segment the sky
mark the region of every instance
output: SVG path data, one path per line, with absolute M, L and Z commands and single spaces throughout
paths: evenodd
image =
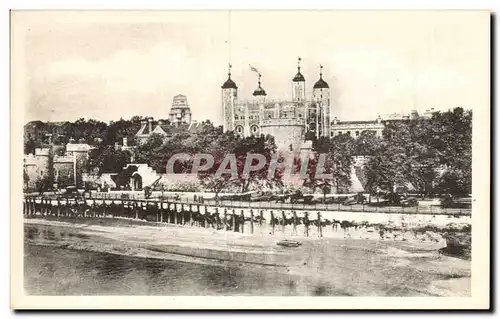
M 60 121 L 92 118 L 108 122 L 137 115 L 167 119 L 173 97 L 178 94 L 186 95 L 195 121 L 210 120 L 221 125 L 221 86 L 227 78 L 228 62 L 232 64 L 232 77 L 239 88 L 239 97 L 249 100 L 257 84 L 256 74 L 250 70 L 250 64 L 262 73 L 262 85 L 270 99 L 290 99 L 293 78 L 297 71 L 297 57 L 301 56 L 301 72 L 305 76 L 308 95 L 319 76 L 319 64 L 324 65 L 323 77 L 331 87 L 331 115 L 341 120 L 374 120 L 378 115 L 415 110 L 421 113 L 428 109 L 442 110 L 460 106 L 471 110 L 481 100 L 485 85 L 489 85 L 489 14 L 482 12 L 448 11 L 421 12 L 389 11 L 147 11 L 133 12 L 93 11 L 15 12 L 12 17 L 13 46 L 17 51 L 11 68 L 23 93 L 24 120 Z

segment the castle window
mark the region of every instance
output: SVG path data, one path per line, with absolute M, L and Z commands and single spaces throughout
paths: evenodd
M 252 120 L 253 118 L 252 114 L 251 116 L 250 114 L 249 119 Z
M 331 132 L 330 136 L 331 135 L 332 138 L 334 136 L 334 132 Z
M 342 133 L 340 130 L 337 135 L 341 135 Z
M 347 131 L 347 133 L 346 131 L 347 135 L 351 136 L 349 135 L 351 135 L 351 131 Z
M 239 125 L 236 129 L 238 133 L 242 133 L 243 132 L 243 128 L 240 126 Z
M 359 136 L 360 134 L 359 130 L 358 132 L 357 130 L 355 133 L 356 136 Z
M 238 120 L 239 119 L 238 115 L 235 115 L 235 120 Z
M 272 118 L 272 115 L 270 114 L 269 113 L 268 118 Z

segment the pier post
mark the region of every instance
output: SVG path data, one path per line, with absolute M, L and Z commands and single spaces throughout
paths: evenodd
M 58 218 L 61 214 L 61 212 L 60 201 L 58 197 L 57 202 L 57 216 Z
M 200 205 L 198 204 L 195 206 L 197 207 L 198 221 L 198 227 L 201 227 L 201 218 L 202 214 L 200 209 Z
M 192 204 L 189 204 L 189 222 L 190 226 L 193 226 L 193 217 Z
M 204 218 L 204 227 L 207 228 L 208 228 L 208 211 L 207 206 L 204 206 L 205 211 Z
M 250 226 L 251 234 L 255 233 L 254 232 L 254 224 L 253 215 L 253 211 L 251 208 L 250 213 Z
M 219 211 L 218 207 L 216 207 L 215 210 L 215 217 L 216 215 L 219 220 L 220 220 Z M 213 228 L 218 229 L 219 229 L 219 225 L 218 224 L 216 225 L 212 225 Z M 218 220 L 215 220 L 216 223 L 218 223 Z
M 177 219 L 178 210 L 177 209 L 177 203 L 174 203 L 174 224 L 178 225 L 177 224 L 178 220 Z
M 243 210 L 241 210 L 241 217 L 240 215 L 241 221 L 241 233 L 244 233 L 244 229 L 245 219 Z
M 282 230 L 284 234 L 285 232 L 285 224 L 286 220 L 285 211 L 282 211 Z
M 322 230 L 321 219 L 321 215 L 319 211 L 317 214 L 318 230 L 318 237 L 321 238 L 323 237 Z
M 293 235 L 297 235 L 297 215 L 296 211 L 293 211 L 293 229 L 292 233 Z
M 123 199 L 121 199 L 121 216 L 124 217 L 125 217 L 126 207 L 125 203 Z
M 40 200 L 40 207 L 39 205 L 41 214 L 43 216 L 47 215 L 46 214 L 46 212 L 44 203 L 44 199 L 42 197 Z
M 111 216 L 114 220 L 115 216 L 116 205 L 114 200 L 113 199 L 111 205 L 110 203 Z
M 161 199 L 159 204 L 160 206 L 160 222 L 163 223 L 164 216 L 163 203 L 162 199 Z
M 185 218 L 184 214 L 185 214 L 184 208 L 184 204 L 181 204 L 181 217 L 180 215 L 181 219 L 181 225 L 184 225 L 185 223 Z
M 139 209 L 137 201 L 134 202 L 135 220 L 136 218 L 136 220 L 140 217 L 138 216 L 139 214 Z
M 308 237 L 309 235 L 309 221 L 308 212 L 305 212 L 304 220 L 305 232 L 305 236 Z
M 223 222 L 224 222 L 226 232 L 228 230 L 227 215 L 227 210 L 228 209 L 224 208 L 224 218 Z
M 270 212 L 271 220 L 272 232 L 273 236 L 275 232 L 275 227 L 274 214 L 272 210 Z
M 66 198 L 66 203 L 65 216 L 69 216 L 70 214 L 70 209 L 69 200 L 70 199 Z
M 236 229 L 236 215 L 235 210 L 233 207 L 232 214 L 232 229 L 235 233 Z
M 259 221 L 259 226 L 262 226 L 263 216 L 263 212 L 262 209 L 259 213 L 259 218 L 260 216 Z

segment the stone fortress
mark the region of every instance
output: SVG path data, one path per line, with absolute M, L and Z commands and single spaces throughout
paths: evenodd
M 328 83 L 323 80 L 321 65 L 319 79 L 313 86 L 313 93 L 311 97 L 306 97 L 306 81 L 300 70 L 301 59 L 299 57 L 296 75 L 292 78 L 292 100 L 269 100 L 261 82 L 261 74 L 252 66 L 252 70 L 258 73 L 258 86 L 253 93 L 253 98 L 249 100 L 243 100 L 238 98 L 238 88 L 231 76 L 231 64 L 229 68 L 228 78 L 222 86 L 222 103 L 223 125 L 225 131 L 234 131 L 242 136 L 269 134 L 274 136 L 278 148 L 293 151 L 299 151 L 301 145 L 304 141 L 305 134 L 309 132 L 318 137 L 329 136 L 330 128 L 330 89 Z
M 417 111 L 413 110 L 408 114 L 393 114 L 378 116 L 376 120 L 354 121 L 339 121 L 336 116 L 331 120 L 330 88 L 328 84 L 323 78 L 323 68 L 320 64 L 319 78 L 313 85 L 312 97 L 306 96 L 306 80 L 300 70 L 301 59 L 299 57 L 296 75 L 292 78 L 292 100 L 268 100 L 266 92 L 262 86 L 261 75 L 255 68 L 251 67 L 252 71 L 258 72 L 258 85 L 253 94 L 253 98 L 249 100 L 243 100 L 238 97 L 238 86 L 231 77 L 231 65 L 229 66 L 228 79 L 222 84 L 222 102 L 223 126 L 225 131 L 233 131 L 242 136 L 269 134 L 274 136 L 279 149 L 295 152 L 310 148 L 310 142 L 306 141 L 306 135 L 318 137 L 333 137 L 337 135 L 346 134 L 356 138 L 364 131 L 370 131 L 381 137 L 386 123 L 393 121 L 401 121 L 419 118 Z M 429 110 L 422 116 L 431 117 L 434 110 Z

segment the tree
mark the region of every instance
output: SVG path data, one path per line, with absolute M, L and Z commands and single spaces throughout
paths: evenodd
M 87 166 L 87 170 L 90 171 L 94 168 L 98 168 L 100 173 L 117 173 L 121 172 L 123 168 L 126 164 L 130 162 L 131 155 L 129 151 L 125 151 L 120 149 L 116 149 L 114 146 L 108 145 L 100 145 L 99 148 L 92 149 L 89 155 L 89 158 Z
M 128 138 L 127 143 L 131 146 L 135 144 L 134 136 L 140 128 L 142 117 L 134 117 L 130 120 L 121 119 L 118 121 L 112 121 L 109 125 L 104 135 L 103 144 L 110 145 L 114 145 L 117 141 L 118 143 L 122 142 L 123 138 Z
M 227 173 L 218 175 L 215 173 L 220 169 L 229 167 L 220 167 L 224 164 L 224 160 L 227 154 L 233 154 L 236 147 L 240 140 L 240 138 L 232 132 L 224 132 L 210 141 L 203 153 L 210 154 L 214 160 L 214 165 L 210 168 L 206 170 L 198 172 L 198 176 L 202 185 L 215 193 L 217 198 L 221 191 L 228 187 L 238 183 L 238 179 L 237 177 Z
M 322 137 L 313 144 L 313 148 L 317 154 L 311 163 L 314 168 L 317 165 L 319 160 L 319 154 L 325 154 L 324 170 L 325 174 L 330 174 L 332 180 L 318 179 L 315 175 L 311 178 L 316 179 L 312 184 L 319 185 L 326 190 L 328 188 L 335 187 L 337 192 L 346 192 L 351 185 L 351 171 L 353 163 L 354 147 L 354 139 L 346 134 L 342 134 L 332 138 Z
M 373 191 L 377 187 L 393 194 L 398 186 L 407 188 L 414 187 L 422 196 L 435 192 L 445 192 L 455 194 L 469 194 L 471 189 L 471 155 L 472 129 L 471 125 L 472 115 L 470 111 L 466 112 L 460 108 L 456 108 L 450 111 L 434 113 L 432 119 L 420 118 L 409 121 L 388 123 L 384 131 L 384 136 L 378 146 L 368 151 L 371 157 L 365 167 L 368 188 Z
M 169 159 L 168 154 L 165 154 L 164 143 L 164 138 L 161 134 L 154 133 L 148 138 L 147 142 L 141 145 L 137 146 L 134 152 L 134 156 L 135 162 L 139 163 L 143 163 L 147 164 L 158 172 L 162 173 L 165 172 L 166 165 Z
M 104 136 L 108 128 L 107 124 L 103 122 L 92 119 L 86 120 L 83 118 L 81 118 L 69 125 L 69 132 L 68 136 L 72 137 L 75 141 L 87 143 L 91 145 L 96 145 L 100 139 Z
M 258 136 L 250 136 L 239 140 L 234 150 L 237 160 L 238 183 L 241 188 L 241 192 L 248 192 L 250 185 L 260 182 L 265 182 L 266 186 L 272 188 L 277 185 L 281 185 L 281 175 L 276 173 L 272 176 L 269 176 L 268 171 L 273 157 L 276 153 L 277 148 L 273 136 L 269 135 L 262 135 Z M 248 177 L 244 173 L 245 165 L 256 165 L 258 164 L 256 159 L 252 159 L 251 164 L 248 160 L 250 154 L 258 154 L 263 156 L 265 160 L 264 168 L 249 172 Z

